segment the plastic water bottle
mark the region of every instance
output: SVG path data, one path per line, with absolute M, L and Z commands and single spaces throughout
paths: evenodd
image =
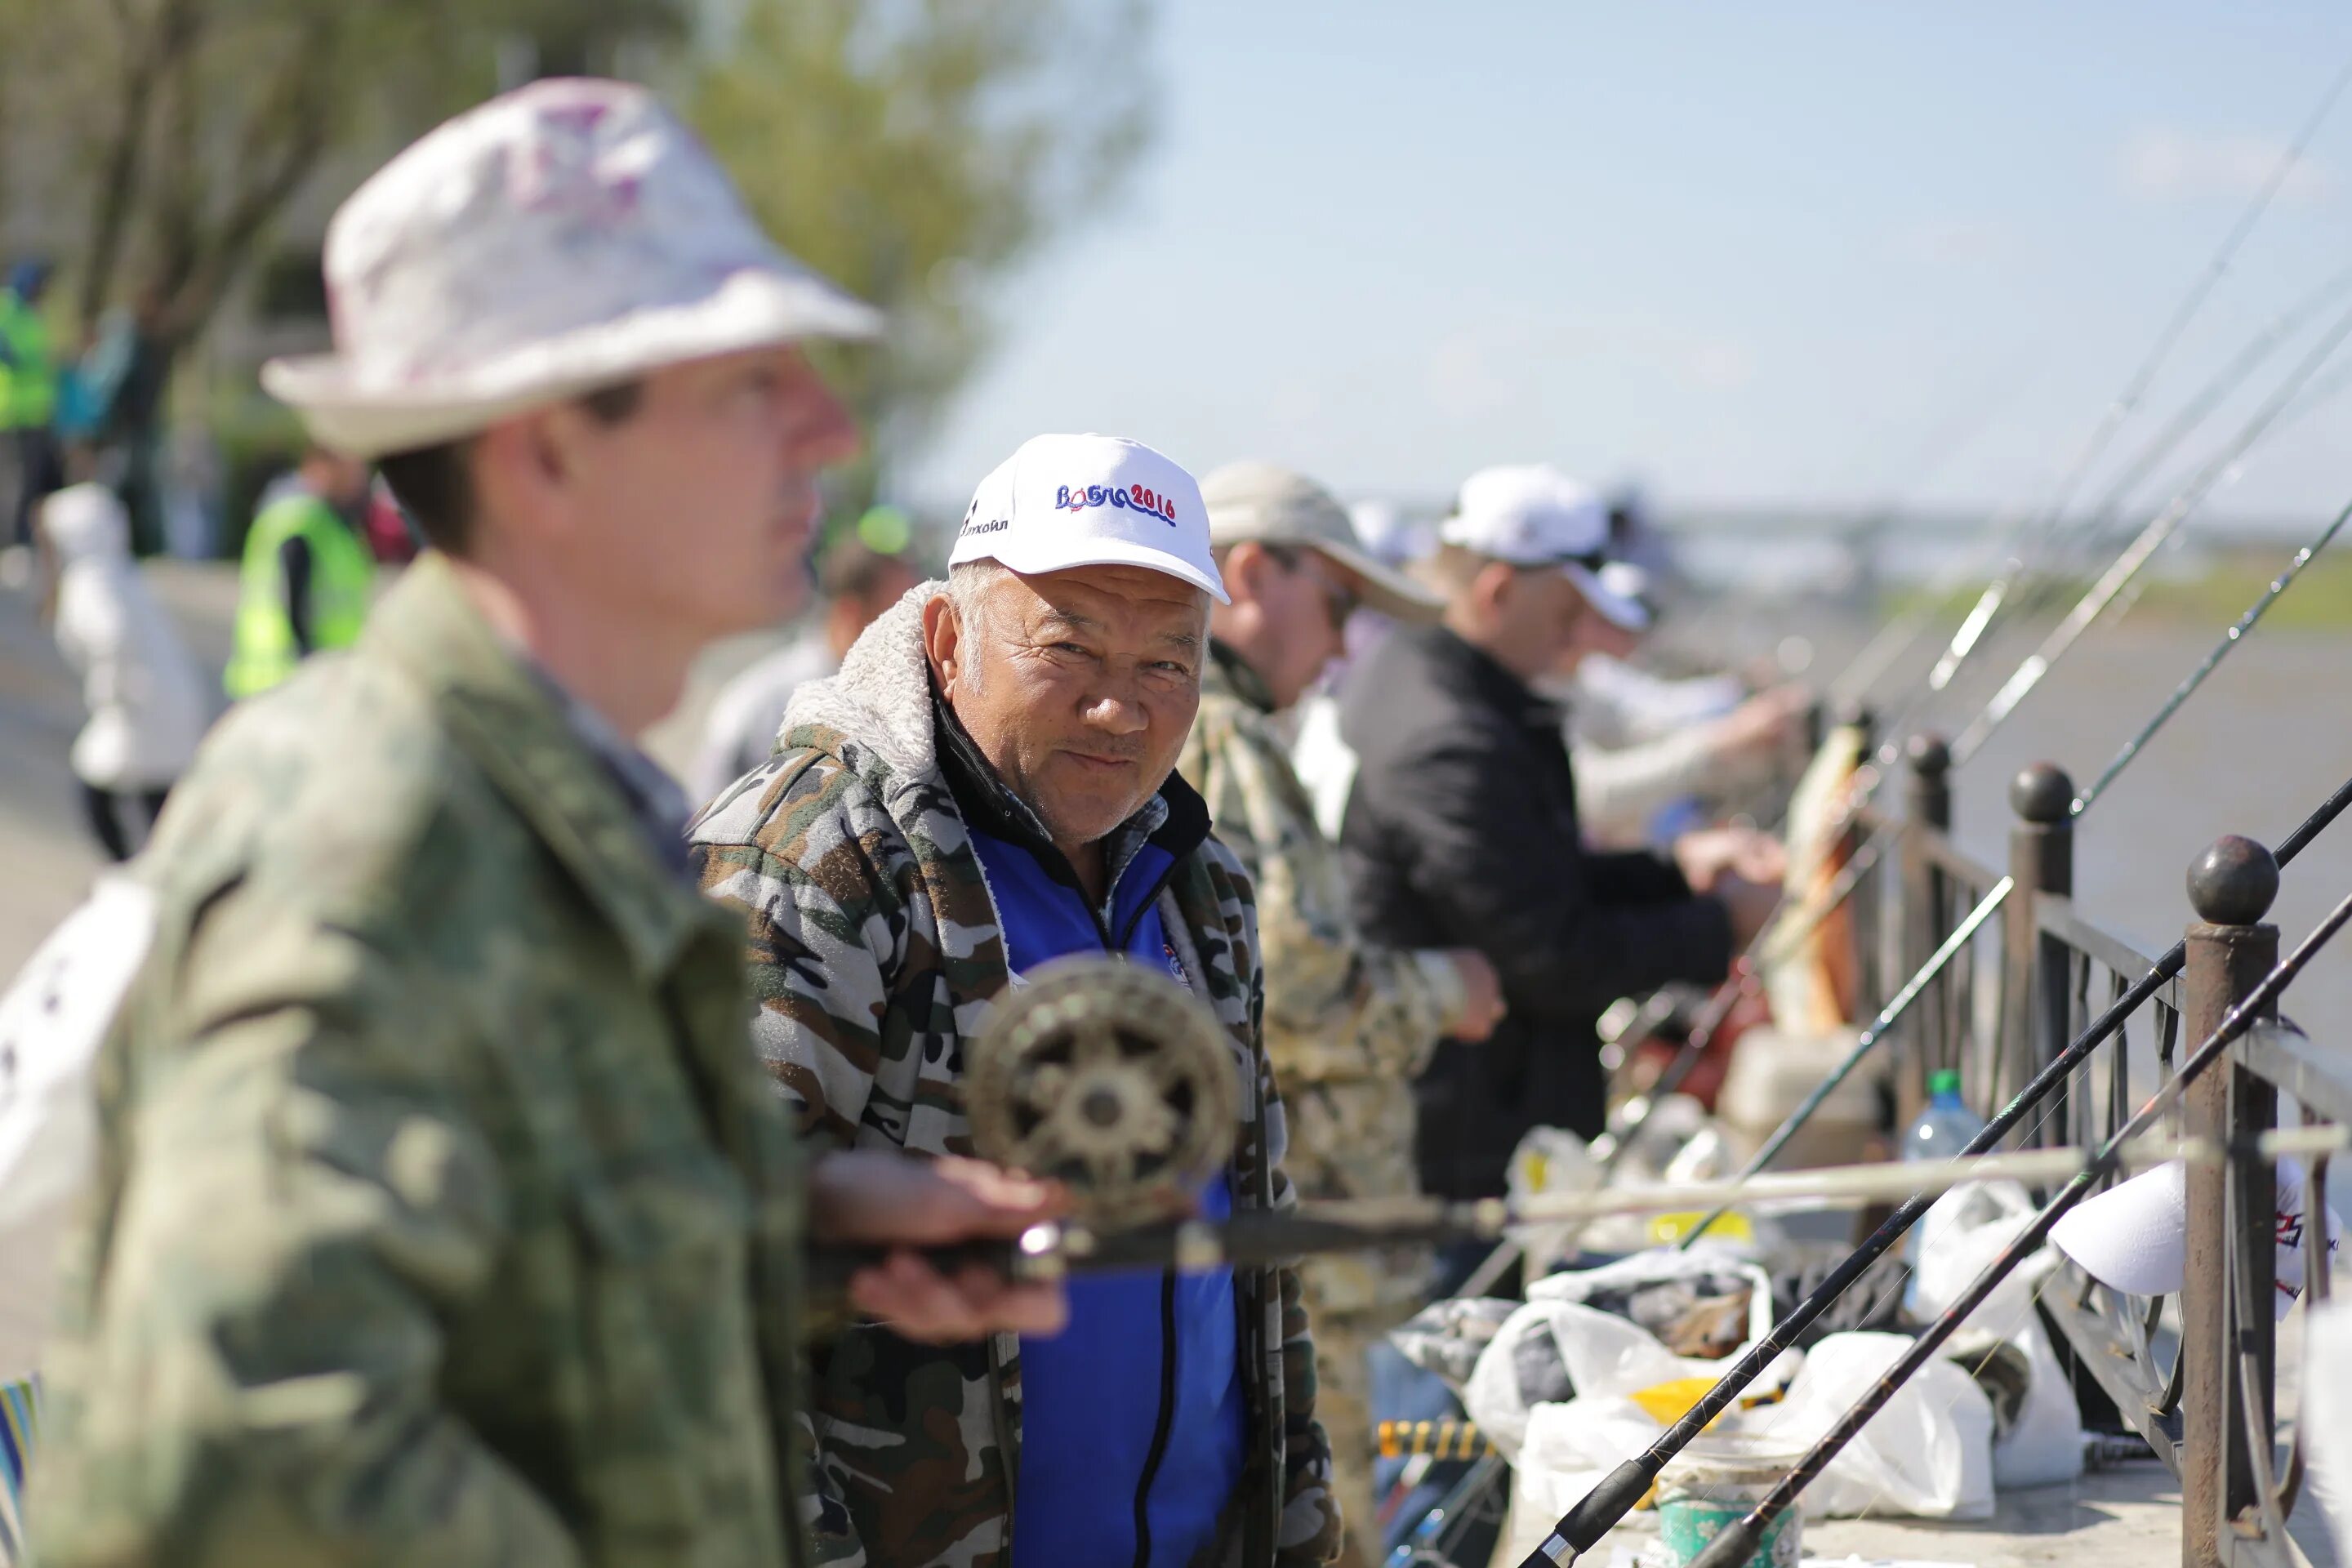
M 1902 1157 L 1905 1163 L 1946 1161 L 1961 1154 L 1986 1124 L 1967 1107 L 1960 1094 L 1960 1072 L 1949 1068 L 1932 1071 L 1928 1078 L 1929 1100 L 1905 1136 Z M 1916 1268 L 1922 1246 L 1925 1216 L 1913 1226 L 1906 1239 L 1906 1258 Z

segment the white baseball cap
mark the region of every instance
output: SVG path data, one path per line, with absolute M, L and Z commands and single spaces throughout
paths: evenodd
M 1462 485 L 1454 512 L 1439 524 L 1439 541 L 1522 568 L 1554 566 L 1575 584 L 1588 604 L 1609 621 L 1625 630 L 1645 630 L 1650 617 L 1640 604 L 1612 590 L 1601 578 L 1610 536 L 1607 508 L 1595 492 L 1545 464 L 1493 467 L 1475 473 Z
M 727 175 L 701 142 L 641 87 L 593 78 L 535 82 L 447 121 L 395 156 L 340 206 L 328 228 L 323 259 L 335 353 L 269 361 L 261 373 L 264 387 L 297 410 L 320 444 L 362 458 L 428 446 L 476 432 L 497 420 L 689 360 L 803 339 L 869 337 L 880 330 L 881 316 L 783 253 L 759 229 Z
M 1150 447 L 1122 437 L 1087 434 L 1038 436 L 1028 440 L 980 482 L 948 560 L 951 566 L 992 558 L 1018 574 L 1036 575 L 1085 565 L 1126 564 L 1165 573 L 1202 589 L 1221 604 L 1230 602 L 1211 552 L 1208 520 L 1199 484 L 1184 468 Z

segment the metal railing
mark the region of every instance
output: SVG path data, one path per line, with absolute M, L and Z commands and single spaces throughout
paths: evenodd
M 2192 921 L 2177 953 L 2154 956 L 2088 919 L 2074 902 L 2074 786 L 2059 768 L 2040 763 L 2014 781 L 2009 874 L 2017 883 L 1997 924 L 1988 924 L 1918 999 L 1895 1073 L 1896 1105 L 1907 1119 L 1930 1068 L 1960 1067 L 1967 1095 L 1981 1110 L 1999 1104 L 2138 989 L 2141 994 L 2021 1131 L 2024 1142 L 2095 1146 L 2113 1134 L 2172 1072 L 2182 1038 L 2201 1039 L 2279 959 L 2278 931 L 2263 921 L 2278 885 L 2277 867 L 2259 844 L 2225 837 L 2189 869 Z M 2277 1171 L 2262 1159 L 2192 1161 L 2186 1172 L 2188 1273 L 2178 1295 L 2147 1299 L 2108 1289 L 2066 1260 L 2042 1286 L 2042 1308 L 2088 1378 L 2181 1481 L 2184 1568 L 2308 1568 L 2287 1528 L 2303 1487 L 2302 1426 L 2282 1448 L 2275 1433 L 2281 1393 L 2273 1313 Z M 2315 1044 L 2290 1027 L 2254 1029 L 2189 1092 L 2166 1133 L 2243 1152 L 2287 1116 L 2297 1124 L 2352 1123 L 2352 1054 Z M 1913 969 L 2002 876 L 1952 843 L 1949 752 L 1932 738 L 1913 743 L 1900 848 L 1882 871 L 1877 951 Z M 2302 1289 L 2312 1302 L 2327 1297 L 2326 1162 L 2315 1157 L 2303 1175 L 2310 1238 Z

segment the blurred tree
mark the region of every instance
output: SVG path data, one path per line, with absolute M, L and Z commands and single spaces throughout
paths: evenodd
M 746 0 L 683 94 L 688 114 L 738 179 L 757 216 L 791 252 L 890 313 L 887 342 L 828 354 L 825 364 L 870 437 L 864 471 L 844 477 L 835 511 L 854 517 L 874 495 L 877 480 L 923 437 L 992 344 L 997 324 L 988 288 L 1053 239 L 1096 216 L 1133 165 L 1150 132 L 1150 9 L 1144 0 Z
M 113 301 L 140 300 L 142 324 L 168 355 L 202 331 L 289 207 L 323 169 L 395 143 L 495 89 L 515 60 L 580 68 L 631 38 L 682 37 L 687 0 L 1 0 L 0 145 L 36 148 L 52 200 L 70 215 L 51 222 L 85 329 Z

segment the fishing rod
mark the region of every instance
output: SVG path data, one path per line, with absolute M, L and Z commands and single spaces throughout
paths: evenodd
M 2096 542 L 2102 524 L 2122 508 L 2127 498 L 2265 363 L 2272 353 L 2352 285 L 2352 268 L 2331 277 L 2248 340 L 2126 463 L 2093 508 L 2083 531 L 2092 539 L 2089 553 L 2099 554 Z M 2021 552 L 2006 574 L 1997 574 L 1955 633 L 1946 651 L 1930 672 L 1925 692 L 1916 697 L 1901 716 L 1906 718 L 1931 695 L 1945 690 L 1962 664 L 1977 648 L 2000 615 L 2014 603 L 2011 595 L 2026 576 Z M 2021 607 L 2029 612 L 2041 602 L 2041 595 L 2028 593 Z M 2052 583 L 2059 579 L 2056 571 L 2039 574 Z
M 2096 1152 L 1883 1374 L 1748 1514 L 1722 1529 L 1693 1562 L 1692 1568 L 1733 1568 L 1750 1555 L 1764 1531 L 1921 1366 L 1936 1354 L 1967 1318 L 2045 1240 L 2053 1227 L 2103 1180 L 2121 1168 L 2121 1152 L 2177 1106 L 2189 1088 L 2253 1027 L 2310 961 L 2352 918 L 2352 896 L 2347 896 L 2294 950 L 2235 1004 L 2173 1075 Z M 1541 1551 L 1528 1560 L 1528 1568 L 1559 1563 L 1558 1554 Z
M 946 1268 L 980 1261 L 1014 1282 L 1055 1282 L 1076 1274 L 1174 1268 L 1185 1272 L 1278 1264 L 1304 1255 L 1499 1238 L 1508 1229 L 1626 1215 L 1687 1213 L 1711 1204 L 1854 1207 L 1995 1180 L 2045 1186 L 2097 1169 L 2144 1170 L 2179 1161 L 2208 1165 L 2227 1159 L 2320 1158 L 2352 1149 L 2352 1125 L 2273 1130 L 2236 1146 L 2200 1138 L 2145 1137 L 2095 1150 L 2074 1147 L 1977 1152 L 1927 1163 L 1839 1165 L 1725 1180 L 1666 1182 L 1513 1199 L 1449 1200 L 1418 1195 L 1306 1203 L 1278 1211 L 1244 1211 L 1215 1222 L 1190 1216 L 1138 1222 L 1141 1192 L 1104 1152 L 1145 1129 L 1149 1119 L 1118 1120 L 1156 1081 L 1190 1076 L 1194 1043 L 1185 1024 L 1214 1019 L 1173 982 L 1151 970 L 1139 981 L 1100 961 L 1068 967 L 1055 980 L 1065 990 L 1037 1005 L 1014 997 L 1005 1020 L 975 1045 L 975 1055 L 1036 1077 L 1039 1094 L 1096 1126 L 1074 1152 L 1088 1174 L 1069 1180 L 1079 1216 L 1034 1225 L 1014 1239 L 948 1246 L 926 1254 Z M 1085 1057 L 1087 1035 L 1105 1028 L 1130 1038 L 1116 1054 L 1124 1105 L 1104 1131 L 1094 1100 L 1108 1094 L 1108 1076 L 1072 1079 L 1064 1050 Z M 1160 1167 L 1143 1180 L 1157 1198 L 1176 1202 L 1231 1157 L 1231 1131 L 1198 1143 L 1195 1164 Z M 814 1251 L 814 1274 L 829 1280 L 888 1257 L 888 1247 L 826 1247 Z M 974 1122 L 975 1142 L 992 1160 L 1013 1163 L 1001 1131 L 983 1117 Z M 1126 1016 L 1108 1025 L 1093 1003 L 1105 999 Z M 1147 998 L 1155 1009 L 1150 1016 L 1131 1009 Z M 1219 1114 L 1205 1106 L 1189 1113 L 1196 1118 Z
M 1658 1102 L 1677 1090 L 1704 1057 L 1725 1020 L 1758 985 L 1759 968 L 1784 959 L 1844 902 L 1881 858 L 1888 829 L 1881 828 L 1854 847 L 1828 889 L 1802 906 L 1793 931 L 1775 931 L 1787 911 L 1786 898 L 1734 966 L 1732 977 L 1712 995 L 1653 1085 L 1628 1108 L 1631 1119 L 1602 1152 L 1603 1175 L 1613 1173 Z M 2105 519 L 2263 363 L 2274 350 L 2352 285 L 2352 268 L 2332 277 L 2249 341 L 2136 456 L 2102 498 L 2093 518 Z M 2117 562 L 2127 566 L 2113 591 L 2085 595 L 2089 612 L 2055 649 L 2038 650 L 2043 661 L 2008 704 L 2012 708 L 2062 652 L 2106 608 L 2231 467 L 2279 417 L 2299 417 L 2326 400 L 2308 395 L 2310 377 L 2332 351 L 2332 343 L 2286 381 L 2286 403 L 2262 418 L 2177 498 L 2178 516 L 2160 514 L 2143 552 L 2136 542 Z M 1928 690 L 1916 695 L 1886 726 L 1887 734 L 1826 830 L 1831 840 L 1842 832 L 1893 766 L 1911 721 L 1981 642 L 1981 637 L 2009 590 L 1999 582 L 1979 604 L 1930 678 Z M 1643 1014 L 1616 1046 L 1627 1054 L 1654 1037 L 1671 1014 Z M 1956 764 L 1968 759 L 2005 711 L 1952 756 Z M 2332 341 L 2340 344 L 2344 322 Z M 2331 379 L 2327 392 L 2345 384 Z
M 2348 61 L 2328 85 L 2245 208 L 2178 304 L 2139 365 L 2095 426 L 2038 516 L 2044 528 L 2055 527 L 2080 485 L 2139 404 L 2242 246 L 2271 205 L 2352 79 L 2352 61 Z M 1930 689 L 1943 690 L 2015 584 L 2016 573 L 2005 573 L 1990 584 L 1967 616 L 1930 677 Z
M 2264 437 L 2352 331 L 2352 311 L 2345 312 L 2235 437 L 2155 518 L 2002 686 L 1949 750 L 1956 767 L 1972 756 L 2177 531 L 2224 474 Z M 1751 972 L 1783 958 L 1842 906 L 1878 862 L 1896 826 L 1883 822 L 1853 849 L 1826 889 L 1798 905 L 1784 899 L 1737 962 Z M 1949 963 L 1960 945 L 1948 941 L 1882 1009 L 1846 1058 L 1776 1131 L 1749 1168 L 1760 1169 L 1811 1116 Z M 2310 558 L 2335 538 L 2346 521 L 2341 512 L 2224 636 L 2200 666 L 2101 773 L 2092 795 L 2113 781 L 2294 580 Z M 1601 1159 L 1604 1176 L 1615 1170 L 1659 1101 L 1681 1085 L 1743 993 L 1728 983 L 1713 995 L 1647 1095 Z M 1886 773 L 1874 764 L 1859 772 L 1826 837 L 1834 839 L 1864 806 Z M 1961 923 L 1970 936 L 2006 900 L 2011 884 L 2004 877 Z M 2071 813 L 2087 808 L 2087 795 Z M 1877 753 L 1884 761 L 1893 741 Z
M 1763 1170 L 1906 1014 L 1912 1004 L 2011 894 L 2014 879 L 2004 876 L 1984 895 L 1939 947 L 1891 1000 L 1823 1081 L 1811 1089 L 1742 1169 L 1748 1174 Z M 2309 563 L 2352 521 L 2352 503 L 2346 504 L 2312 542 L 2302 548 L 2140 727 L 2126 740 L 2088 788 L 2069 802 L 2069 818 L 2079 817 L 2126 767 L 2258 623 Z M 1722 1213 L 1717 1210 L 1682 1241 L 1686 1247 Z M 2084 603 L 2117 590 L 2105 581 Z M 1956 761 L 1973 752 L 1975 746 L 1953 747 Z M 2014 710 L 2016 698 L 2000 709 L 1999 719 Z M 1990 730 L 1989 725 L 1976 733 L 1979 745 Z M 2003 688 L 2006 696 L 2016 682 Z
M 1589 1491 L 1558 1523 L 1544 1550 L 1555 1564 L 1590 1549 L 1634 1506 L 1668 1463 L 1698 1436 L 1912 1228 L 1931 1205 L 1926 1196 L 1907 1198 L 1754 1345 L 1721 1374 L 1713 1387 L 1643 1453 L 1624 1462 Z M 2014 1130 L 2032 1107 L 2045 1099 L 2186 965 L 2186 942 L 2177 941 L 2145 973 L 2054 1057 L 1996 1113 L 1961 1152 L 1965 1156 L 1992 1152 Z M 2289 865 L 2352 805 L 2352 779 L 2348 779 L 2286 837 L 2272 858 L 2280 868 Z

